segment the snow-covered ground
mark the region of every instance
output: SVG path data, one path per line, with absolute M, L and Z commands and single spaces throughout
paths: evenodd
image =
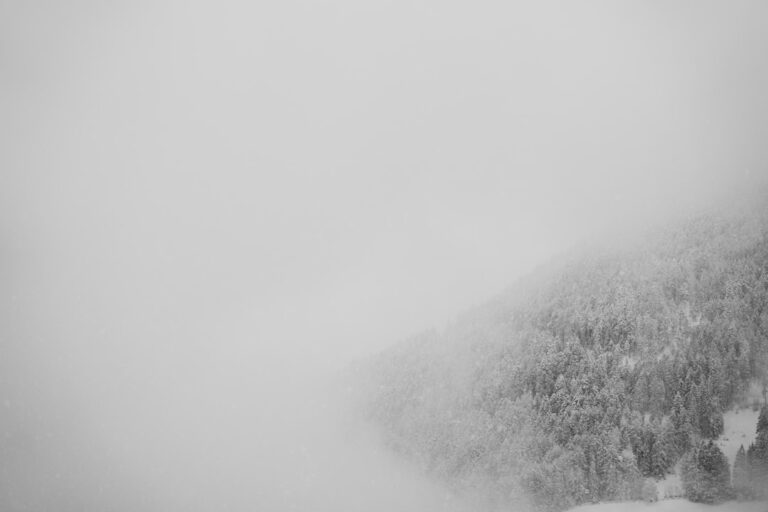
M 684 499 L 669 499 L 650 504 L 643 502 L 627 502 L 605 503 L 590 505 L 586 505 L 574 508 L 569 512 L 764 512 L 768 511 L 768 502 L 739 502 L 733 501 L 717 505 L 708 505 L 690 502 Z
M 751 409 L 753 408 L 743 408 L 741 409 L 727 411 L 724 415 L 724 432 L 717 441 L 718 445 L 727 457 L 731 466 L 733 465 L 737 451 L 742 444 L 746 450 L 755 439 L 756 435 L 756 428 L 759 412 Z
M 731 468 L 732 468 L 738 448 L 743 445 L 746 450 L 756 437 L 756 427 L 759 411 L 754 411 L 750 406 L 727 411 L 724 415 L 724 432 L 716 442 L 728 459 Z M 675 469 L 674 473 L 669 475 L 664 479 L 657 482 L 658 495 L 660 499 L 673 498 L 678 498 L 682 496 L 682 487 L 679 474 L 679 464 Z M 762 510 L 768 511 L 768 507 Z

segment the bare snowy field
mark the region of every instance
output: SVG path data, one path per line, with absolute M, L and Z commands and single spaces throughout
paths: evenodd
M 724 432 L 716 442 L 726 456 L 732 469 L 738 448 L 743 445 L 746 450 L 755 439 L 756 435 L 756 428 L 759 412 L 748 408 L 726 411 L 723 416 L 724 420 Z

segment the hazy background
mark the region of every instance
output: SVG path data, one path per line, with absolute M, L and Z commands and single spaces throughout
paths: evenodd
M 336 400 L 317 384 L 321 376 L 419 330 L 446 322 L 463 309 L 485 300 L 541 261 L 585 238 L 658 220 L 709 201 L 724 190 L 747 190 L 765 174 L 768 130 L 768 4 L 762 1 L 514 2 L 291 0 L 276 2 L 0 1 L 0 505 L 3 510 L 378 510 L 429 510 L 451 505 L 445 491 L 419 481 L 341 416 Z

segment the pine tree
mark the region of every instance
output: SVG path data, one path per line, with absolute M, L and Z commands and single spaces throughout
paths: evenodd
M 705 491 L 705 489 L 702 472 L 698 465 L 698 447 L 693 447 L 683 458 L 681 464 L 681 479 L 684 492 L 686 497 L 691 501 L 697 502 L 703 500 L 701 498 Z
M 676 454 L 676 456 L 680 456 L 688 451 L 691 445 L 691 438 L 692 428 L 690 422 L 689 415 L 682 396 L 678 390 L 673 400 L 673 404 L 671 418 L 673 429 L 673 443 Z
M 763 405 L 760 411 L 756 428 L 756 433 L 760 434 L 759 433 L 768 429 L 768 405 Z
M 669 435 L 657 419 L 651 424 L 653 440 L 650 448 L 651 458 L 651 474 L 655 477 L 662 478 L 666 475 L 667 471 L 672 464 L 673 459 L 668 441 Z
M 724 427 L 723 415 L 721 409 L 718 397 L 701 391 L 698 401 L 698 411 L 697 409 L 699 432 L 704 438 L 711 439 L 715 439 L 723 433 Z
M 748 464 L 750 468 L 750 479 L 751 487 L 757 495 L 762 497 L 766 495 L 766 487 L 768 487 L 768 430 L 762 430 L 757 436 L 754 443 L 748 449 L 747 454 Z
M 648 411 L 650 405 L 649 394 L 649 384 L 648 375 L 642 373 L 635 383 L 632 396 L 633 404 L 633 409 L 639 411 L 644 412 Z
M 687 454 L 683 461 L 682 468 L 682 477 L 685 494 L 688 499 L 695 502 L 710 503 L 716 503 L 726 500 L 732 496 L 730 484 L 730 472 L 727 459 L 718 446 L 711 440 L 707 442 L 702 442 Z
M 731 480 L 729 466 L 726 457 L 717 445 L 711 440 L 700 449 L 699 464 L 707 474 L 711 476 L 711 483 L 718 488 L 724 490 L 728 488 Z
M 739 498 L 747 498 L 751 496 L 750 477 L 750 468 L 746 452 L 743 445 L 741 445 L 736 455 L 733 467 L 732 482 L 734 488 Z
M 658 375 L 649 381 L 648 389 L 649 407 L 651 413 L 656 416 L 661 416 L 664 412 L 665 392 L 666 394 L 663 378 L 662 380 L 661 375 Z

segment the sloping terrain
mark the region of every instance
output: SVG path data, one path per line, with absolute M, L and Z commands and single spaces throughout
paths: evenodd
M 356 368 L 365 414 L 382 429 L 390 447 L 456 487 L 484 495 L 490 508 L 520 503 L 547 510 L 560 510 L 582 504 L 638 498 L 643 478 L 665 478 L 690 447 L 702 440 L 719 438 L 724 430 L 723 411 L 746 400 L 751 383 L 765 383 L 768 354 L 768 217 L 764 200 L 737 211 L 703 214 L 633 238 L 632 243 L 606 244 L 554 262 L 517 283 L 504 294 L 465 315 L 441 331 L 430 331 L 405 342 Z

